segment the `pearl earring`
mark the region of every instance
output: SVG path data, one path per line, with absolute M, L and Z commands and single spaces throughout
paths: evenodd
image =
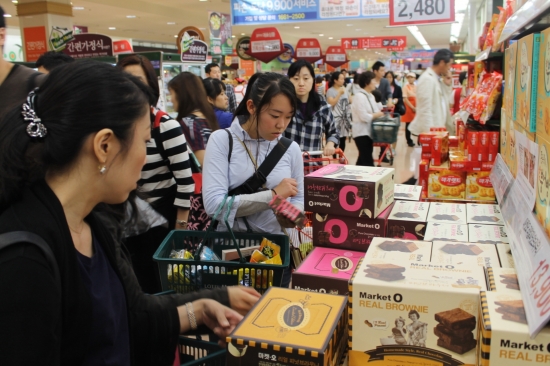
M 101 175 L 105 174 L 106 170 L 107 172 L 107 168 L 104 164 L 103 166 L 99 166 L 99 170 L 100 174 L 103 174 Z

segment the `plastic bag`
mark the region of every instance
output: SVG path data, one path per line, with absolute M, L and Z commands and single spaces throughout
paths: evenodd
M 493 37 L 494 37 L 492 45 L 492 52 L 497 52 L 501 43 L 499 43 L 499 39 L 502 32 L 505 24 L 507 20 L 506 12 L 504 8 L 500 7 L 498 7 L 500 11 L 498 18 L 498 20 L 493 32 Z

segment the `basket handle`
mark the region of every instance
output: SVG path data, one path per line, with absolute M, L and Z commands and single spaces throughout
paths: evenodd
M 224 222 L 228 231 L 230 234 L 234 244 L 235 248 L 236 249 L 239 256 L 239 262 L 242 263 L 246 263 L 246 262 L 242 255 L 241 251 L 234 233 L 230 225 L 229 224 L 229 215 L 236 196 L 232 196 L 229 201 L 227 211 L 224 218 Z M 245 221 L 248 228 L 249 228 L 249 224 Z
M 201 253 L 205 243 L 209 236 L 212 232 L 215 226 L 215 222 L 219 222 L 218 217 L 220 214 L 227 201 L 228 197 L 227 193 L 222 200 L 222 201 L 216 210 L 214 216 L 213 214 L 212 220 L 209 226 L 206 231 L 204 236 L 199 244 L 194 256 L 195 260 L 199 260 L 200 258 L 200 253 Z

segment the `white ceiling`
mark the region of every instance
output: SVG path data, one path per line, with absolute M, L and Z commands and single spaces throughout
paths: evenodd
M 185 26 L 207 27 L 207 12 L 211 10 L 228 13 L 230 12 L 229 0 L 211 0 L 203 2 L 194 0 L 73 0 L 73 6 L 84 7 L 86 10 L 74 10 L 73 25 L 88 26 L 90 32 L 125 38 L 131 38 L 136 41 L 148 41 L 168 43 L 175 43 L 174 36 Z M 388 28 L 388 19 L 356 19 L 347 21 L 328 21 L 276 24 L 284 42 L 296 45 L 299 38 L 319 38 L 323 50 L 332 45 L 339 45 L 338 40 L 343 37 L 392 36 L 407 36 L 407 47 L 414 46 L 418 49 L 422 48 L 406 27 Z M 431 48 L 449 47 L 450 24 L 419 27 Z M 378 58 L 388 54 L 384 49 L 350 52 L 350 59 L 374 59 Z M 0 4 L 6 12 L 14 16 L 6 19 L 9 26 L 19 26 L 15 4 L 10 0 L 0 0 Z M 233 33 L 238 40 L 242 33 L 249 35 L 256 26 L 233 26 Z M 135 19 L 127 19 L 126 15 L 136 15 Z M 167 22 L 175 22 L 175 25 L 168 25 Z M 109 30 L 108 27 L 116 27 L 116 30 Z M 296 30 L 294 26 L 301 26 Z M 207 30 L 205 36 L 208 37 Z

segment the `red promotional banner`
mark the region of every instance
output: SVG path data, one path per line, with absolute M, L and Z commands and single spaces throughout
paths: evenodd
M 318 39 L 312 38 L 307 38 L 303 39 L 300 39 L 297 44 L 295 51 L 295 59 L 302 59 L 307 61 L 313 63 L 319 60 L 323 57 L 320 44 Z
M 249 49 L 245 53 L 265 63 L 269 62 L 276 58 L 280 55 L 285 52 L 282 40 L 277 28 L 273 27 L 269 27 L 265 28 L 259 28 L 254 30 L 251 36 Z
M 343 47 L 339 46 L 329 46 L 325 54 L 325 62 L 329 65 L 333 67 L 338 67 L 343 65 L 348 62 L 345 50 Z
M 37 27 L 23 28 L 25 45 L 26 61 L 29 62 L 36 61 L 41 55 L 47 51 L 47 47 L 46 30 L 44 26 Z
M 341 46 L 346 49 L 357 49 L 388 48 L 405 48 L 407 45 L 407 36 L 390 36 L 388 37 L 369 37 L 347 38 L 341 38 Z
M 133 49 L 132 45 L 129 40 L 120 40 L 118 41 L 114 41 L 113 44 L 113 54 L 126 53 L 133 53 Z

